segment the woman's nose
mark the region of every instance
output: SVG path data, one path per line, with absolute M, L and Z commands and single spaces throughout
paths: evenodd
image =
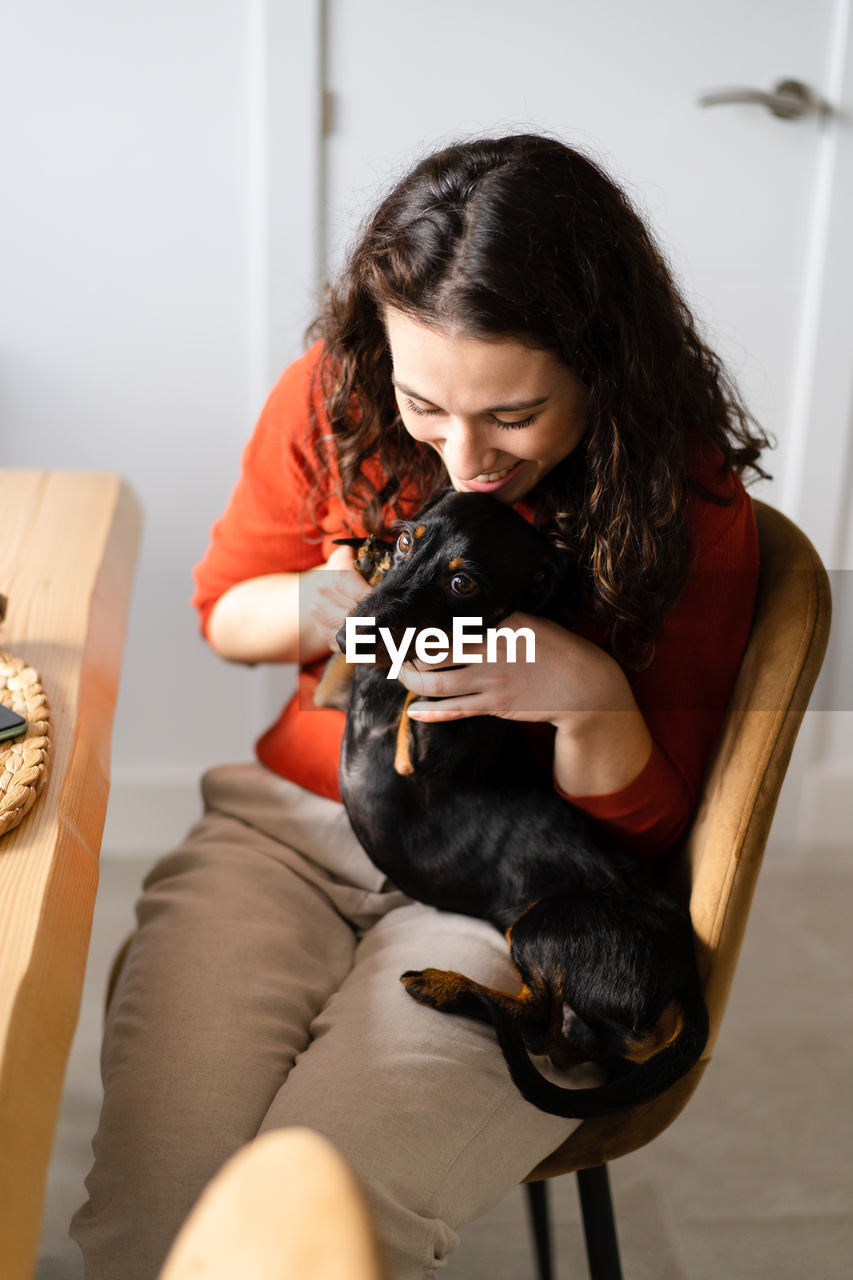
M 452 420 L 448 424 L 442 453 L 446 467 L 453 475 L 462 480 L 470 480 L 492 468 L 497 457 L 497 452 L 482 435 L 475 425 L 459 420 Z

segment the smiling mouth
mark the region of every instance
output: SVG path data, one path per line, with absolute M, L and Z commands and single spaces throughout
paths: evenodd
M 502 479 L 512 471 L 517 464 L 512 465 L 497 471 L 489 473 L 482 473 L 473 478 L 474 482 L 479 483 L 490 483 Z

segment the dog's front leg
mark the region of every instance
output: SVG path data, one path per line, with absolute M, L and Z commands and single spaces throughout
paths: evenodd
M 330 656 L 314 691 L 313 698 L 314 704 L 319 708 L 332 708 L 347 712 L 349 705 L 352 680 L 355 669 L 354 664 L 348 663 L 343 654 L 337 653 Z
M 408 714 L 408 708 L 412 701 L 416 700 L 417 695 L 411 691 L 407 691 L 401 712 L 401 716 L 397 731 L 394 769 L 400 776 L 409 776 L 415 771 L 411 756 L 411 724 Z

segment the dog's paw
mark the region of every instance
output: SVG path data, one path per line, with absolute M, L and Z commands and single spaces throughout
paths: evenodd
M 401 975 L 401 981 L 412 998 L 425 1005 L 435 1008 L 452 1008 L 459 999 L 467 980 L 461 974 L 430 968 L 419 971 L 410 970 Z
M 422 971 L 410 970 L 402 974 L 400 980 L 411 997 L 421 1003 L 434 1007 L 436 1002 L 431 993 L 430 984 L 428 974 L 432 971 L 426 970 Z

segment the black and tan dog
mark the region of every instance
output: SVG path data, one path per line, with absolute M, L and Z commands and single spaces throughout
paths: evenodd
M 486 919 L 505 933 L 521 980 L 518 994 L 490 990 L 458 973 L 428 969 L 401 976 L 411 997 L 442 1011 L 493 1022 L 512 1077 L 525 1098 L 545 1111 L 571 1118 L 605 1114 L 649 1100 L 670 1086 L 697 1061 L 707 1039 L 708 1020 L 700 989 L 690 917 L 635 861 L 603 840 L 589 821 L 555 793 L 551 780 L 530 762 L 516 723 L 490 716 L 432 725 L 410 722 L 404 711 L 410 696 L 379 659 L 355 666 L 340 766 L 341 792 L 354 830 L 371 859 L 400 888 L 420 902 Z M 516 512 L 488 496 L 446 492 L 402 528 L 380 582 L 352 613 L 388 628 L 395 646 L 406 627 L 451 629 L 454 616 L 480 617 L 487 628 L 517 609 L 558 618 L 552 604 L 568 591 L 558 553 Z M 558 1068 L 589 1059 L 607 1068 L 608 1082 L 592 1089 L 564 1089 L 543 1078 L 528 1054 L 547 1054 Z

